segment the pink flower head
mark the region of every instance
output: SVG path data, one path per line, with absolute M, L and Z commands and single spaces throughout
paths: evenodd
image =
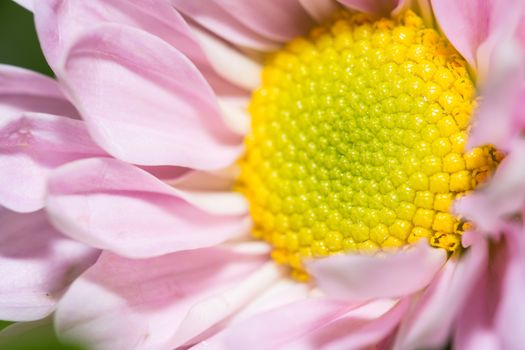
M 525 34 L 524 5 L 520 0 L 419 1 L 387 0 L 37 0 L 16 1 L 34 13 L 39 40 L 56 81 L 15 67 L 0 66 L 0 228 L 0 319 L 31 322 L 52 315 L 57 332 L 62 338 L 78 340 L 95 349 L 362 349 L 366 348 L 403 349 L 437 348 L 451 341 L 457 349 L 501 348 L 520 349 L 525 342 L 520 326 L 525 320 L 525 270 L 522 214 L 525 201 L 523 119 Z M 490 164 L 472 165 L 460 156 L 484 151 Z M 347 196 L 349 220 L 330 203 Z M 439 122 L 421 121 L 419 113 L 447 113 Z M 347 167 L 361 175 L 335 184 Z M 340 119 L 350 109 L 366 120 Z M 334 130 L 333 126 L 358 130 L 355 137 Z M 450 213 L 432 199 L 453 202 Z M 321 120 L 300 124 L 304 113 Z M 391 163 L 384 155 L 391 149 L 398 155 Z M 389 182 L 397 182 L 398 192 L 387 191 Z M 388 62 L 404 69 L 397 77 Z M 398 98 L 373 100 L 376 93 Z M 384 33 L 396 37 L 397 44 L 384 39 Z M 297 152 L 300 143 L 314 153 Z M 312 163 L 328 165 L 322 169 L 306 167 Z M 402 114 L 389 118 L 391 107 Z M 311 193 L 321 199 L 312 207 Z M 338 147 L 336 159 L 327 152 Z M 360 161 L 345 165 L 354 156 Z

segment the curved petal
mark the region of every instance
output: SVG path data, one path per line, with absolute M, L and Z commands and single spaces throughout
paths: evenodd
M 214 197 L 215 202 L 201 198 L 196 198 L 194 194 L 172 188 L 141 169 L 117 160 L 100 158 L 74 162 L 57 169 L 52 175 L 49 182 L 49 193 L 46 207 L 53 223 L 65 233 L 79 240 L 100 248 L 106 249 L 128 257 L 145 257 L 156 256 L 176 251 L 212 246 L 233 237 L 237 237 L 247 232 L 249 223 L 246 217 L 246 207 L 238 204 L 245 201 L 240 195 L 232 193 Z M 229 213 L 225 213 L 228 206 L 232 206 Z
M 479 229 L 485 232 L 491 232 L 496 235 L 505 216 L 521 210 L 525 201 L 525 168 L 524 164 L 525 154 L 525 141 L 518 141 L 511 153 L 502 161 L 493 177 L 487 185 L 483 188 L 458 200 L 453 209 L 459 214 L 474 221 Z
M 482 145 L 491 144 L 503 151 L 511 151 L 515 141 L 525 129 L 525 113 L 524 109 L 525 93 L 525 52 L 512 39 L 510 42 L 504 42 L 500 43 L 492 56 L 488 73 L 480 93 L 483 97 L 474 117 L 472 130 L 469 136 L 467 147 L 470 148 Z
M 69 52 L 65 65 L 65 81 L 94 138 L 110 153 L 123 160 L 142 165 L 174 165 L 205 169 L 224 167 L 234 161 L 241 149 L 240 138 L 231 132 L 224 123 L 212 90 L 196 68 L 184 55 L 163 41 L 140 30 L 114 25 L 101 25 L 78 40 Z
M 345 6 L 351 9 L 358 11 L 375 14 L 384 15 L 388 15 L 404 0 L 336 0 Z
M 468 300 L 458 314 L 456 321 L 454 340 L 453 347 L 459 349 L 475 350 L 478 349 L 502 349 L 494 323 L 496 319 L 496 312 L 503 296 L 502 292 L 502 288 L 508 264 L 509 253 L 507 244 L 504 240 L 497 243 L 493 241 L 490 248 L 490 252 L 486 247 L 488 258 L 484 260 L 479 268 L 479 276 L 475 282 L 474 286 L 468 296 Z M 473 237 L 468 237 L 469 241 Z M 480 236 L 476 238 L 480 241 Z
M 54 310 L 57 302 L 67 286 L 81 273 L 97 259 L 98 252 L 79 243 L 71 240 L 59 234 L 49 225 L 43 212 L 38 212 L 30 214 L 18 214 L 0 208 L 0 220 L 2 227 L 0 234 L 0 298 L 0 319 L 15 321 L 29 321 L 44 318 Z
M 334 0 L 298 0 L 304 8 L 310 15 L 313 18 L 319 22 L 327 21 L 330 17 L 338 8 L 337 2 Z
M 213 1 L 198 1 L 170 0 L 173 5 L 176 9 L 202 26 L 226 40 L 240 46 L 263 51 L 268 51 L 278 48 L 277 43 L 254 32 L 245 26 L 237 19 Z
M 69 118 L 37 113 L 26 113 L 0 121 L 0 168 L 2 172 L 0 179 L 0 204 L 12 210 L 20 212 L 29 212 L 38 210 L 43 207 L 48 175 L 51 170 L 63 164 L 79 159 L 88 157 L 101 156 L 105 154 L 90 138 L 83 122 Z
M 523 5 L 521 0 L 471 0 L 465 1 L 443 0 L 432 0 L 432 4 L 437 21 L 450 41 L 469 63 L 483 73 L 486 69 L 488 60 L 495 45 L 504 37 L 514 32 L 523 13 Z M 482 45 L 487 45 L 481 52 L 477 52 Z
M 377 344 L 395 328 L 408 306 L 408 302 L 379 301 L 360 306 L 338 301 L 320 298 L 309 298 L 264 312 L 230 326 L 219 336 L 207 341 L 196 349 L 211 349 L 215 350 L 224 349 L 239 350 L 248 348 L 256 350 L 261 349 L 311 350 L 318 349 L 326 350 L 345 349 L 363 349 L 370 345 Z
M 312 25 L 311 19 L 298 0 L 268 0 L 264 1 L 254 0 L 211 0 L 225 11 L 237 19 L 248 28 L 263 36 L 279 42 L 287 41 L 297 36 L 305 34 Z
M 446 261 L 446 254 L 445 250 L 429 247 L 424 241 L 416 246 L 394 253 L 371 255 L 347 255 L 335 256 L 308 262 L 307 269 L 317 282 L 320 289 L 333 296 L 347 300 L 362 301 L 385 297 L 388 298 L 404 296 L 415 292 L 427 286 Z
M 399 350 L 406 349 L 435 349 L 442 348 L 448 340 L 456 317 L 463 307 L 476 282 L 482 273 L 487 260 L 487 245 L 484 238 L 479 237 L 465 254 L 460 257 L 459 261 L 449 260 L 445 265 L 443 269 L 427 289 L 409 313 L 404 318 L 397 335 L 394 348 Z
M 145 349 L 172 349 L 182 345 L 191 337 L 205 331 L 215 323 L 209 321 L 220 319 L 235 311 L 255 294 L 265 289 L 273 281 L 272 272 L 263 276 L 257 274 L 267 258 L 266 255 L 244 255 L 217 248 L 204 249 L 177 253 L 151 259 L 131 260 L 104 252 L 98 262 L 74 283 L 60 302 L 56 315 L 56 323 L 59 334 L 64 338 L 76 340 L 98 349 L 118 350 Z M 199 311 L 195 309 L 206 306 L 210 307 L 210 314 L 200 314 L 200 318 L 193 319 Z M 96 302 L 86 306 L 86 300 L 96 300 Z
M 509 247 L 508 262 L 501 286 L 501 294 L 497 312 L 495 316 L 495 327 L 502 349 L 518 349 L 522 347 L 525 341 L 525 335 L 522 330 L 521 326 L 525 321 L 525 304 L 523 297 L 525 290 L 525 248 L 523 236 L 523 227 L 510 231 L 506 237 Z
M 75 109 L 66 99 L 60 89 L 58 83 L 54 80 L 45 76 L 22 68 L 0 64 L 0 117 L 3 121 L 12 116 L 16 116 L 23 112 L 36 112 L 53 114 L 74 117 L 78 116 L 78 112 Z
M 236 88 L 219 76 L 210 63 L 210 59 L 216 59 L 217 53 L 207 57 L 199 42 L 186 22 L 167 0 L 144 1 L 140 0 L 47 0 L 37 2 L 35 16 L 38 32 L 43 49 L 50 64 L 58 74 L 62 75 L 62 61 L 72 43 L 76 41 L 80 35 L 102 24 L 112 23 L 140 29 L 161 39 L 168 43 L 188 57 L 199 69 L 218 94 L 226 90 L 230 91 Z

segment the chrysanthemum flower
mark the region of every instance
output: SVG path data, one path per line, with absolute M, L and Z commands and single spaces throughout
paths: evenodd
M 0 136 L 2 226 L 0 319 L 24 321 L 39 319 L 53 313 L 59 336 L 82 341 L 95 349 L 359 349 L 369 347 L 407 349 L 441 347 L 451 339 L 457 349 L 501 348 L 519 349 L 525 341 L 520 328 L 525 318 L 525 259 L 521 213 L 525 196 L 523 127 L 525 30 L 522 1 L 280 0 L 151 0 L 18 0 L 33 12 L 43 52 L 57 77 L 56 81 L 10 67 L 1 67 Z

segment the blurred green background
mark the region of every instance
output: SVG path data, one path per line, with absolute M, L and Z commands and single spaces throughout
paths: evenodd
M 41 51 L 36 35 L 33 20 L 32 14 L 9 0 L 0 0 L 0 63 L 24 67 L 33 70 L 52 76 L 52 71 L 46 63 Z M 0 350 L 80 350 L 81 348 L 76 346 L 60 344 L 55 336 L 51 326 L 37 328 L 22 336 L 16 337 L 6 340 L 2 340 L 0 335 Z M 0 331 L 10 324 L 9 323 L 0 321 Z

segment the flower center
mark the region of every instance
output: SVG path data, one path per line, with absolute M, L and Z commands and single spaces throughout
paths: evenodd
M 253 95 L 250 106 L 252 129 L 245 141 L 246 151 L 240 162 L 241 172 L 236 186 L 248 199 L 254 224 L 253 235 L 270 243 L 274 247 L 273 256 L 277 262 L 291 266 L 297 278 L 303 278 L 302 262 L 305 258 L 320 257 L 343 252 L 372 251 L 403 246 L 424 238 L 433 246 L 453 251 L 460 247 L 460 236 L 466 224 L 450 212 L 451 202 L 476 186 L 494 168 L 493 149 L 486 147 L 464 152 L 470 118 L 475 104 L 475 88 L 468 72 L 467 63 L 435 29 L 425 27 L 418 16 L 409 11 L 402 19 L 374 19 L 366 15 L 343 12 L 330 24 L 313 29 L 307 38 L 297 38 L 269 57 L 262 74 L 262 85 Z

